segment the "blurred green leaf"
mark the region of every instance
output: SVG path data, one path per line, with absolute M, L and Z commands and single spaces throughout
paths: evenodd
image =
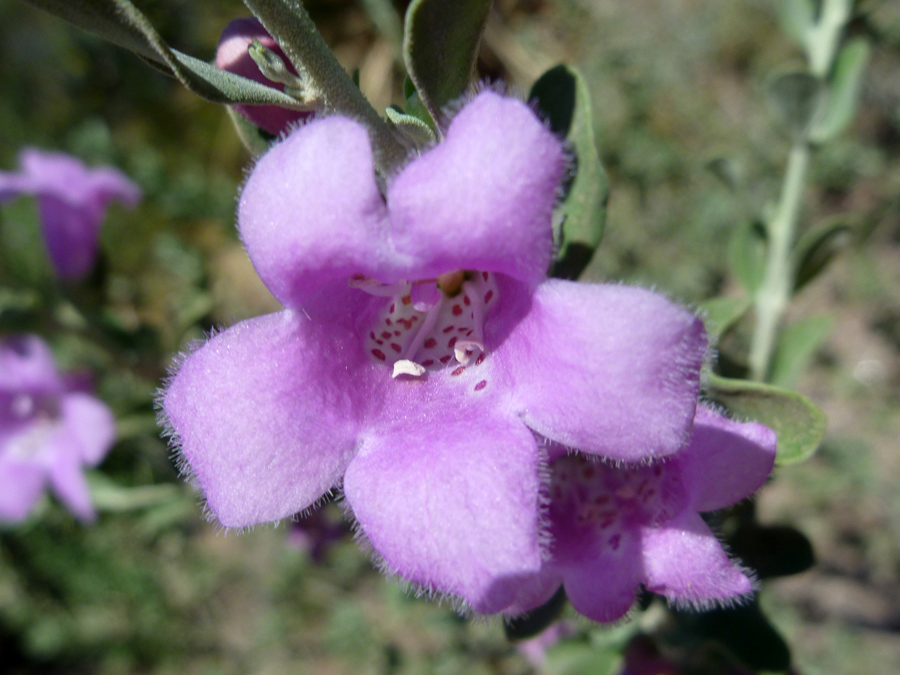
M 170 48 L 162 39 L 144 15 L 129 0 L 23 0 L 36 7 L 57 16 L 87 31 L 134 52 L 162 71 L 178 79 L 184 86 L 205 99 L 219 103 L 236 103 L 293 106 L 296 100 L 278 90 L 220 69 L 209 63 Z
M 529 100 L 535 100 L 543 116 L 548 120 L 553 131 L 567 139 L 574 151 L 575 172 L 565 186 L 565 196 L 559 215 L 561 219 L 560 249 L 550 276 L 575 280 L 588 264 L 603 235 L 609 194 L 608 179 L 597 152 L 594 135 L 589 90 L 581 73 L 570 66 L 559 65 L 544 73 L 534 84 L 529 95 Z
M 174 501 L 184 501 L 184 492 L 172 484 L 147 485 L 136 487 L 124 487 L 97 471 L 86 471 L 85 475 L 91 494 L 91 500 L 95 508 L 100 512 L 122 512 L 147 508 Z
M 37 309 L 40 305 L 40 295 L 33 289 L 28 288 L 16 289 L 0 287 L 0 316 L 7 312 L 28 312 Z
M 833 73 L 828 84 L 828 93 L 824 113 L 816 122 L 810 133 L 811 140 L 820 143 L 830 140 L 842 132 L 852 121 L 859 101 L 865 70 L 868 61 L 870 50 L 869 42 L 863 38 L 855 38 L 842 47 L 836 59 Z
M 843 250 L 850 244 L 852 237 L 852 229 L 842 221 L 836 221 L 810 229 L 800 238 L 794 248 L 793 255 L 793 267 L 795 271 L 794 292 L 798 291 L 822 272 L 838 253 Z
M 4 268 L 11 277 L 28 286 L 37 286 L 54 276 L 43 238 L 38 209 L 36 200 L 30 197 L 23 197 L 4 204 L 0 221 L 0 259 Z
M 504 631 L 508 640 L 513 641 L 524 640 L 534 637 L 544 631 L 557 620 L 565 607 L 567 599 L 564 589 L 561 585 L 556 593 L 543 605 L 538 607 L 524 615 L 508 619 L 504 624 Z
M 769 379 L 773 385 L 788 389 L 793 387 L 831 330 L 833 319 L 829 316 L 814 316 L 804 318 L 789 325 L 782 331 L 774 351 Z
M 753 670 L 783 672 L 791 667 L 791 655 L 788 645 L 761 610 L 755 598 L 750 602 L 739 607 L 716 609 L 700 613 L 687 610 L 678 610 L 674 612 L 678 622 L 678 626 L 688 639 L 703 637 L 716 641 L 724 645 L 737 657 Z
M 826 95 L 826 87 L 819 79 L 806 72 L 789 72 L 777 76 L 770 84 L 767 90 L 770 102 L 779 120 L 786 128 L 793 138 L 801 138 L 805 136 L 816 119 Z
M 731 328 L 746 315 L 752 306 L 752 302 L 748 297 L 736 298 L 728 298 L 716 297 L 704 301 L 698 304 L 710 342 L 716 343 Z
M 774 0 L 773 4 L 780 24 L 783 30 L 800 45 L 805 47 L 808 37 L 808 32 L 813 27 L 816 17 L 817 11 L 815 0 Z
M 808 538 L 795 528 L 788 526 L 761 526 L 753 521 L 740 527 L 727 541 L 731 552 L 745 564 L 755 571 L 760 579 L 788 576 L 800 573 L 812 567 L 815 562 L 815 558 L 812 546 Z
M 729 242 L 727 253 L 728 262 L 731 270 L 748 293 L 752 295 L 760 288 L 764 280 L 765 275 L 767 251 L 767 237 L 764 225 L 760 221 L 752 220 L 739 225 L 734 231 Z
M 826 417 L 818 407 L 802 395 L 769 384 L 725 378 L 710 372 L 706 374 L 704 385 L 707 397 L 724 406 L 736 417 L 761 422 L 777 433 L 778 441 L 776 464 L 783 465 L 801 462 L 811 456 L 822 442 L 826 429 Z
M 493 0 L 457 0 L 451 3 L 444 0 L 413 0 L 406 11 L 403 46 L 404 58 L 409 75 L 427 109 L 435 120 L 439 120 L 445 106 L 459 97 L 466 91 L 471 79 L 487 17 Z

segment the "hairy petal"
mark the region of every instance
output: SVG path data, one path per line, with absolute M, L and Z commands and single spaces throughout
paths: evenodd
M 238 216 L 240 232 L 256 270 L 273 295 L 288 307 L 302 307 L 315 319 L 330 320 L 337 315 L 347 315 L 366 294 L 348 288 L 348 281 L 354 274 L 363 274 L 389 282 L 394 259 L 387 240 L 386 210 L 376 183 L 372 154 L 367 132 L 360 124 L 345 118 L 334 117 L 313 122 L 298 129 L 262 157 L 251 174 L 241 196 Z
M 357 457 L 350 463 L 344 481 L 345 495 L 366 536 L 383 559 L 388 570 L 426 588 L 463 598 L 478 613 L 498 613 L 512 602 L 521 579 L 538 571 L 541 563 L 538 520 L 538 450 L 532 434 L 516 421 L 497 419 L 488 411 L 471 405 L 424 411 L 412 409 L 406 419 L 398 419 L 393 425 L 366 438 Z
M 204 490 L 210 509 L 225 527 L 242 527 L 286 517 L 307 508 L 337 484 L 355 450 L 358 427 L 370 402 L 378 399 L 371 365 L 366 361 L 353 336 L 338 328 L 324 327 L 310 322 L 301 314 L 287 311 L 245 321 L 212 338 L 204 347 L 187 357 L 165 394 L 162 409 L 180 440 L 183 458 Z
M 502 318 L 511 325 L 509 336 L 493 356 L 509 374 L 514 407 L 530 427 L 543 436 L 586 453 L 599 454 L 614 460 L 633 461 L 675 453 L 689 437 L 699 391 L 699 372 L 707 343 L 701 322 L 688 311 L 657 294 L 640 288 L 612 285 L 593 285 L 551 280 L 538 287 L 530 307 Z M 501 322 L 494 330 L 506 330 Z
M 619 541 L 617 550 L 613 550 L 598 538 L 594 539 L 588 551 L 574 557 L 558 553 L 555 563 L 561 571 L 566 592 L 572 605 L 578 612 L 595 621 L 607 623 L 621 619 L 634 604 L 637 590 L 642 581 L 641 539 L 630 532 L 624 532 Z
M 678 456 L 677 460 L 682 466 L 682 475 L 690 493 L 693 510 L 702 512 L 715 510 L 729 506 L 752 494 L 763 485 L 774 467 L 776 451 L 776 435 L 772 430 L 761 424 L 752 422 L 744 423 L 735 422 L 704 407 L 698 407 L 691 443 Z
M 689 508 L 662 527 L 657 528 L 643 527 L 643 563 L 645 571 L 645 584 L 648 590 L 663 595 L 671 600 L 688 602 L 698 606 L 705 606 L 718 601 L 729 601 L 752 592 L 752 582 L 729 558 L 719 542 L 699 515 Z
M 387 195 L 397 250 L 420 261 L 423 278 L 456 269 L 473 269 L 500 272 L 535 285 L 544 276 L 549 265 L 552 246 L 551 216 L 565 162 L 561 143 L 524 103 L 486 91 L 467 104 L 452 121 L 443 142 L 408 165 L 391 184 Z

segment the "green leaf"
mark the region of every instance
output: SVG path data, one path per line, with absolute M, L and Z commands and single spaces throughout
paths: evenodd
M 808 40 L 809 31 L 813 28 L 817 13 L 815 0 L 774 0 L 774 5 L 779 22 L 783 30 L 800 45 L 805 47 Z
M 565 187 L 564 200 L 559 215 L 561 219 L 560 247 L 551 275 L 559 278 L 576 279 L 587 265 L 600 242 L 604 231 L 609 193 L 609 183 L 597 151 L 594 135 L 589 90 L 581 73 L 570 66 L 559 65 L 544 73 L 534 84 L 528 98 L 536 101 L 542 115 L 548 120 L 553 131 L 567 139 L 574 151 L 574 173 Z
M 808 538 L 795 528 L 788 526 L 762 526 L 754 522 L 743 524 L 727 541 L 732 553 L 744 564 L 756 572 L 758 578 L 763 579 L 794 575 L 807 570 L 814 564 L 815 558 L 812 546 Z
M 801 462 L 811 456 L 822 442 L 826 429 L 826 417 L 818 407 L 800 394 L 771 385 L 743 380 L 727 379 L 710 372 L 706 373 L 704 385 L 708 398 L 722 405 L 738 418 L 757 421 L 771 428 L 777 434 L 778 442 L 776 464 L 783 465 Z
M 183 499 L 183 492 L 172 484 L 147 485 L 136 487 L 125 487 L 119 485 L 103 474 L 97 471 L 86 471 L 85 477 L 91 492 L 91 501 L 98 511 L 115 512 L 121 512 L 152 507 L 164 503 Z
M 385 111 L 388 118 L 401 133 L 415 146 L 420 148 L 434 142 L 435 135 L 430 126 L 416 116 L 407 114 L 395 108 L 391 107 Z
M 409 75 L 427 109 L 435 120 L 439 120 L 445 106 L 461 96 L 469 86 L 478 54 L 482 34 L 493 0 L 414 0 L 408 7 L 405 19 L 403 48 L 404 58 Z
M 800 238 L 795 246 L 792 254 L 795 279 L 794 284 L 794 293 L 798 291 L 823 271 L 837 254 L 849 246 L 852 240 L 852 228 L 839 220 L 810 229 Z
M 786 128 L 793 138 L 804 138 L 818 115 L 826 95 L 826 87 L 819 79 L 806 72 L 789 72 L 777 76 L 770 84 L 767 91 L 770 102 L 779 120 Z
M 710 340 L 714 344 L 738 322 L 745 316 L 752 306 L 752 302 L 748 297 L 734 298 L 715 297 L 704 301 L 698 304 L 705 327 Z
M 773 671 L 781 673 L 791 667 L 791 655 L 788 645 L 761 610 L 756 598 L 738 607 L 714 609 L 704 612 L 678 608 L 674 612 L 681 634 L 690 636 L 694 640 L 706 638 L 723 644 L 737 657 L 754 671 Z M 725 664 L 719 664 L 719 667 L 705 672 L 725 672 Z
M 176 78 L 189 89 L 203 98 L 220 103 L 234 103 L 280 105 L 291 107 L 297 104 L 296 100 L 280 91 L 246 78 L 223 71 L 208 63 L 170 48 L 162 39 L 142 13 L 129 0 L 23 0 L 31 5 L 62 18 L 76 26 L 134 52 L 162 71 Z
M 760 221 L 754 220 L 743 223 L 734 230 L 728 245 L 727 255 L 729 266 L 743 287 L 752 295 L 760 288 L 765 278 L 767 251 L 768 245 L 765 227 Z
M 820 143 L 830 140 L 842 132 L 853 120 L 860 96 L 865 69 L 869 58 L 870 48 L 868 41 L 863 38 L 855 38 L 844 45 L 837 56 L 833 72 L 828 83 L 828 92 L 824 112 L 816 122 L 810 133 L 811 140 Z
M 774 351 L 769 380 L 774 385 L 785 388 L 792 388 L 799 377 L 804 371 L 830 332 L 833 322 L 831 316 L 814 316 L 802 319 L 787 326 L 782 332 Z
M 390 173 L 406 160 L 407 150 L 395 135 L 390 127 L 377 113 L 359 89 L 358 81 L 347 74 L 319 33 L 300 0 L 243 0 L 245 4 L 280 46 L 298 73 L 302 73 L 308 89 L 305 93 L 327 109 L 353 118 L 365 125 L 369 133 L 379 172 Z
M 529 639 L 541 633 L 557 620 L 565 607 L 567 599 L 564 589 L 561 585 L 556 593 L 544 604 L 536 608 L 524 615 L 510 618 L 504 624 L 504 631 L 508 640 L 515 641 Z
M 3 205 L 0 223 L 0 259 L 2 266 L 11 277 L 28 286 L 37 286 L 54 276 L 43 238 L 38 209 L 36 201 L 29 197 L 22 197 Z
M 271 141 L 275 139 L 273 135 L 261 129 L 230 107 L 227 108 L 229 116 L 242 143 L 249 152 L 255 157 L 264 154 L 269 148 Z

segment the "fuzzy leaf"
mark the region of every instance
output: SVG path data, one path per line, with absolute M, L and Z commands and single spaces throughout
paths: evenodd
M 860 96 L 865 68 L 868 61 L 870 49 L 869 42 L 861 37 L 850 41 L 842 47 L 836 59 L 833 73 L 828 84 L 828 96 L 823 115 L 819 118 L 810 133 L 811 140 L 818 143 L 826 142 L 841 133 L 852 122 Z
M 774 0 L 774 5 L 779 22 L 783 30 L 800 45 L 805 47 L 808 39 L 809 30 L 813 27 L 816 17 L 816 9 L 815 0 Z
M 806 72 L 790 72 L 777 76 L 768 87 L 769 100 L 777 116 L 794 138 L 801 138 L 806 135 L 818 115 L 826 93 L 826 87 L 819 79 Z
M 170 48 L 162 39 L 142 13 L 129 0 L 23 0 L 34 6 L 55 15 L 87 31 L 134 52 L 162 71 L 176 78 L 189 89 L 200 96 L 213 102 L 232 104 L 237 103 L 293 106 L 297 101 L 282 92 L 254 81 L 219 69 L 211 64 Z
M 767 237 L 765 228 L 760 221 L 747 221 L 734 230 L 728 245 L 727 254 L 729 266 L 743 287 L 752 295 L 761 287 L 765 277 L 767 250 Z
M 826 417 L 818 407 L 802 395 L 769 384 L 725 378 L 708 372 L 704 383 L 707 396 L 712 400 L 722 405 L 738 418 L 757 421 L 771 428 L 777 434 L 778 440 L 776 464 L 783 465 L 801 462 L 813 454 L 822 442 L 826 429 Z
M 418 117 L 413 115 L 404 113 L 398 109 L 392 107 L 385 110 L 388 118 L 403 135 L 406 138 L 416 146 L 420 148 L 434 142 L 435 135 L 430 126 Z
M 793 252 L 795 276 L 794 289 L 795 293 L 803 287 L 822 272 L 838 253 L 848 246 L 852 238 L 852 229 L 843 222 L 836 221 L 809 230 L 798 241 Z
M 227 110 L 238 136 L 245 147 L 254 157 L 264 154 L 269 148 L 271 142 L 275 137 L 255 125 L 242 115 L 238 113 L 232 108 L 228 106 Z
M 704 301 L 698 304 L 709 340 L 714 344 L 738 322 L 745 316 L 752 306 L 751 300 L 745 297 L 735 298 L 715 297 Z
M 444 0 L 413 0 L 406 12 L 403 45 L 404 59 L 410 77 L 427 109 L 435 120 L 440 120 L 442 111 L 446 105 L 458 98 L 466 91 L 472 76 L 486 20 L 493 0 L 457 0 L 451 3 Z
M 561 218 L 560 248 L 551 275 L 559 278 L 576 279 L 588 264 L 601 239 L 604 230 L 609 192 L 608 179 L 597 152 L 594 135 L 589 91 L 582 75 L 571 66 L 559 65 L 546 72 L 534 84 L 528 98 L 537 102 L 540 112 L 548 120 L 553 131 L 567 139 L 574 151 L 574 171 L 564 187 L 565 195 L 560 214 Z
M 833 322 L 830 316 L 815 316 L 802 319 L 787 326 L 782 332 L 775 349 L 769 377 L 769 381 L 774 385 L 786 388 L 792 388 L 830 332 Z

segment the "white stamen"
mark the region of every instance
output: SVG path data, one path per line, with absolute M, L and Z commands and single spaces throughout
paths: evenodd
M 410 360 L 414 358 L 430 334 L 437 320 L 444 301 L 443 294 L 438 297 L 435 303 L 427 312 L 415 336 L 406 348 L 403 358 Z
M 457 341 L 454 350 L 454 354 L 457 361 L 462 365 L 466 365 L 470 362 L 476 351 L 480 353 L 484 352 L 484 344 L 479 340 L 466 339 Z
M 348 281 L 349 286 L 363 291 L 371 295 L 380 297 L 404 296 L 410 291 L 410 283 L 403 281 L 388 285 L 378 281 L 370 277 L 351 277 Z
M 402 359 L 397 361 L 393 365 L 393 370 L 392 377 L 396 378 L 401 375 L 409 375 L 415 377 L 419 377 L 426 372 L 426 367 L 407 359 Z

